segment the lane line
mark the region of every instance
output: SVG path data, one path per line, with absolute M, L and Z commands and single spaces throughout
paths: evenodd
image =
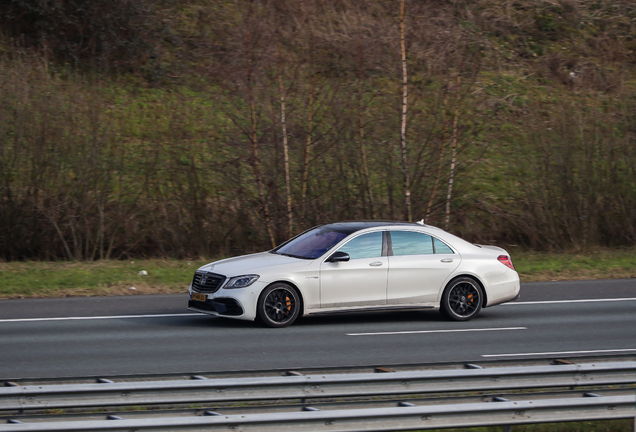
M 0 323 L 21 322 L 59 321 L 82 320 L 126 319 L 135 318 L 149 318 L 172 317 L 197 316 L 203 316 L 203 314 L 191 313 L 183 313 L 181 314 L 160 314 L 138 315 L 97 316 L 93 317 L 63 317 L 41 318 L 9 319 L 0 319 Z M 636 301 L 636 298 L 616 298 L 612 299 L 587 299 L 565 300 L 543 301 L 519 302 L 514 302 L 504 303 L 503 306 L 522 305 L 547 304 L 580 303 L 607 302 Z M 377 333 L 380 334 L 407 334 L 413 332 L 397 332 L 395 333 Z M 488 330 L 473 329 L 464 331 L 486 331 Z M 359 334 L 348 334 L 351 335 L 368 335 L 364 333 Z M 461 330 L 448 330 L 451 331 L 463 331 Z M 434 332 L 446 332 L 444 331 L 431 331 Z M 370 336 L 376 333 L 369 333 Z
M 168 314 L 134 315 L 105 316 L 83 317 L 64 317 L 42 318 L 9 319 L 0 319 L 0 323 L 23 322 L 59 321 L 82 320 L 95 320 L 118 319 L 141 318 L 151 318 L 172 317 L 195 316 L 204 316 L 203 314 L 191 313 L 185 313 L 181 314 Z
M 515 302 L 504 303 L 503 305 L 522 305 L 545 304 L 549 304 L 572 303 L 580 303 L 603 302 L 609 302 L 632 301 L 636 301 L 636 298 L 615 298 L 613 299 L 583 299 L 563 300 L 543 301 Z
M 503 354 L 498 354 L 482 355 L 481 357 L 489 358 L 502 357 L 514 357 L 529 356 L 552 355 L 560 355 L 583 354 L 610 353 L 631 352 L 636 352 L 636 349 L 612 349 L 610 350 L 596 350 L 574 351 L 547 352 L 537 353 L 525 353 Z
M 386 335 L 409 334 L 416 334 L 439 333 L 449 333 L 472 332 L 499 331 L 514 330 L 527 330 L 527 327 L 509 327 L 507 328 L 493 328 L 471 329 L 459 329 L 437 330 L 408 331 L 383 332 L 367 333 L 347 333 L 346 336 L 365 336 Z

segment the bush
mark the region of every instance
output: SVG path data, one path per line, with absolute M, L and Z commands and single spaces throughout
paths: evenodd
M 21 47 L 34 49 L 52 57 L 56 60 L 98 69 L 102 72 L 129 70 L 138 67 L 154 55 L 155 43 L 159 28 L 154 9 L 145 0 L 34 0 L 4 0 L 0 15 L 0 27 Z

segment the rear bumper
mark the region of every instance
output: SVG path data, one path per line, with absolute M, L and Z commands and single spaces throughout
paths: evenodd
M 517 300 L 520 298 L 520 283 L 518 279 L 511 283 L 503 284 L 499 286 L 500 290 L 497 290 L 500 296 L 489 302 L 486 307 L 489 307 Z M 506 287 L 507 289 L 501 290 L 502 287 Z
M 520 297 L 520 291 L 515 297 L 510 299 L 504 300 L 499 301 L 495 303 L 490 304 L 486 307 L 489 307 L 501 304 L 515 301 L 519 299 Z

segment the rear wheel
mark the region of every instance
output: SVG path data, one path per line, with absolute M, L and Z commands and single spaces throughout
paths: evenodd
M 260 295 L 257 306 L 257 316 L 262 323 L 269 327 L 285 327 L 292 324 L 298 316 L 300 311 L 300 300 L 296 291 L 288 285 L 283 283 L 276 283 L 267 287 Z
M 478 314 L 481 309 L 483 298 L 483 292 L 481 287 L 474 279 L 467 277 L 460 277 L 450 282 L 443 293 L 441 307 L 442 312 L 451 320 L 460 321 L 465 321 L 469 320 Z

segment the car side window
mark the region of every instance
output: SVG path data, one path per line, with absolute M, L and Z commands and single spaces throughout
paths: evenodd
M 363 258 L 373 258 L 382 256 L 382 232 L 373 232 L 371 233 L 363 234 L 351 240 L 337 250 L 349 254 L 351 260 Z
M 436 255 L 437 254 L 452 254 L 454 253 L 452 249 L 444 243 L 436 238 L 433 238 L 434 246 Z
M 430 254 L 434 253 L 432 237 L 424 233 L 405 231 L 391 231 L 391 239 L 393 256 L 416 255 Z

